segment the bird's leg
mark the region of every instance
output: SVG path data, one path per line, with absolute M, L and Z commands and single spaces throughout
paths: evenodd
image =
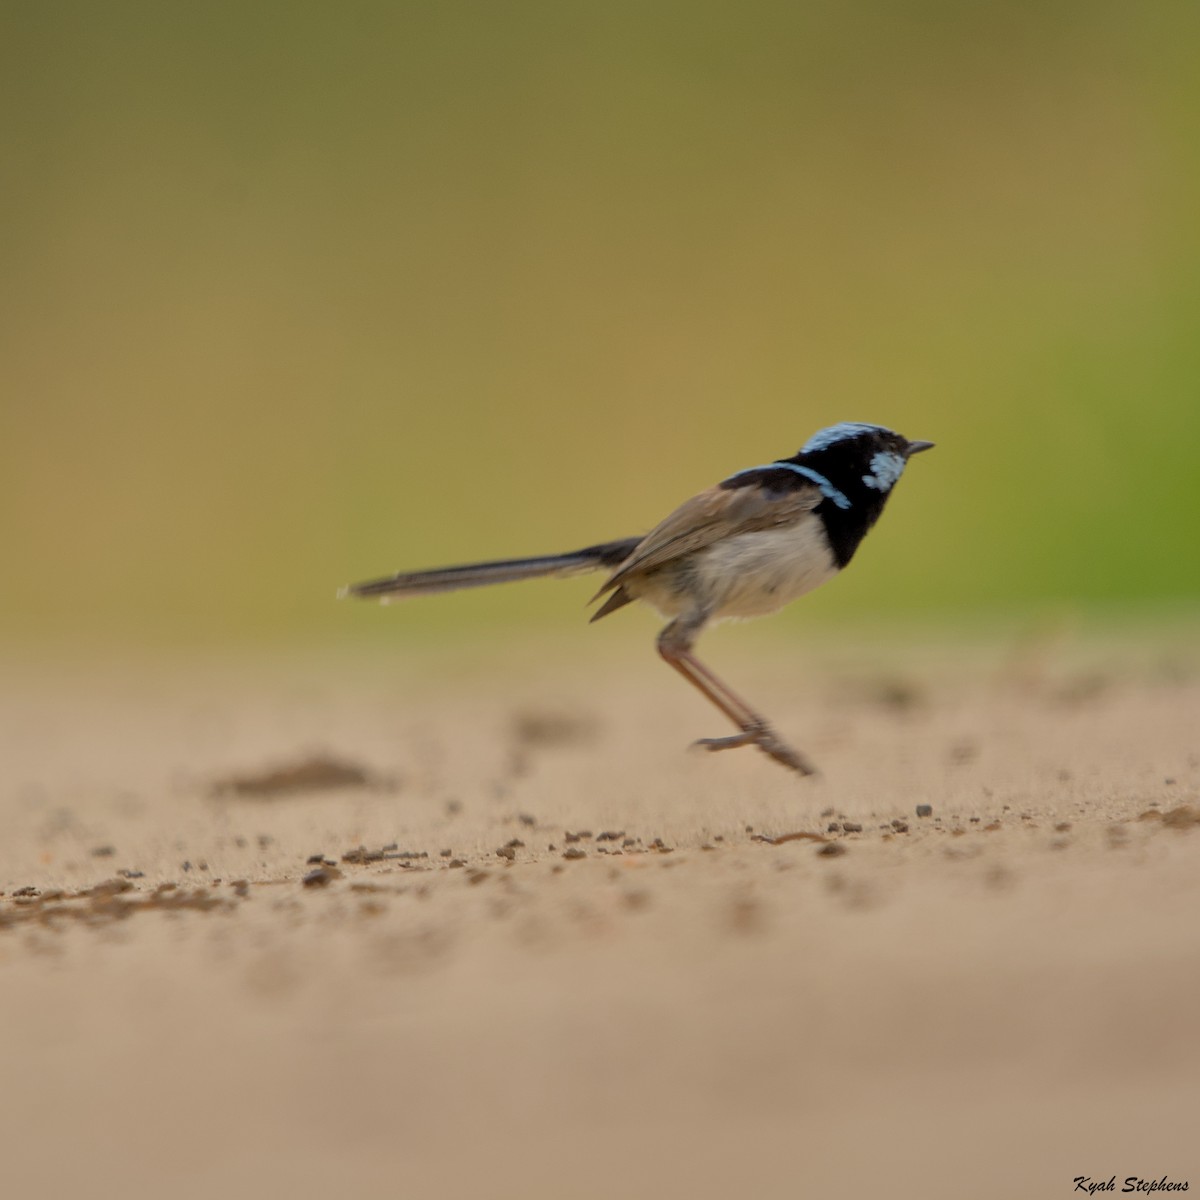
M 727 737 L 701 739 L 696 743 L 714 751 L 753 744 L 776 761 L 803 775 L 815 774 L 815 770 L 800 753 L 782 741 L 762 716 L 757 713 L 694 655 L 692 649 L 698 626 L 679 618 L 667 625 L 659 635 L 658 648 L 663 659 L 676 670 L 734 723 L 741 732 Z

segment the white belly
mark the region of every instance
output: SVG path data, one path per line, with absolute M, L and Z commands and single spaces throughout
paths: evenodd
M 755 617 L 772 613 L 832 578 L 838 572 L 820 517 L 811 517 L 787 528 L 746 533 L 725 539 L 691 555 L 675 571 L 668 567 L 629 590 L 667 616 L 675 616 L 696 606 L 708 611 L 714 619 Z

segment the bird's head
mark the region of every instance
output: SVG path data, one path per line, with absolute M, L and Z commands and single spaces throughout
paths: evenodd
M 901 475 L 910 456 L 933 447 L 933 442 L 911 441 L 890 429 L 879 425 L 855 422 L 844 422 L 819 431 L 808 440 L 796 456 L 796 461 L 816 471 L 847 496 L 867 494 L 868 498 L 884 499 Z

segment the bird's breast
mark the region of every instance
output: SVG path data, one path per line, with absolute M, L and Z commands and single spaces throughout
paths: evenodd
M 688 565 L 695 594 L 715 618 L 746 618 L 770 614 L 834 577 L 838 570 L 821 518 L 811 514 L 792 526 L 738 534 L 711 545 L 693 555 Z

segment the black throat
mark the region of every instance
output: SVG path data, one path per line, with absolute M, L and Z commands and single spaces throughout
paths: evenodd
M 815 510 L 823 522 L 832 553 L 839 569 L 849 564 L 863 539 L 880 517 L 891 489 L 872 486 L 866 480 L 871 477 L 870 454 L 865 454 L 861 440 L 845 440 L 813 452 L 799 452 L 787 460 L 811 471 L 824 481 L 822 501 Z
M 902 473 L 911 447 L 905 438 L 883 427 L 847 424 L 822 431 L 793 456 L 739 472 L 721 483 L 723 489 L 758 487 L 769 493 L 783 494 L 816 488 L 821 498 L 812 510 L 822 522 L 833 559 L 840 570 L 849 564 L 866 534 L 878 519 L 896 482 Z
M 839 569 L 844 568 L 852 559 L 858 547 L 881 513 L 886 497 L 877 496 L 863 504 L 854 504 L 848 509 L 842 508 L 827 498 L 817 507 L 816 512 L 822 519 L 833 556 Z

